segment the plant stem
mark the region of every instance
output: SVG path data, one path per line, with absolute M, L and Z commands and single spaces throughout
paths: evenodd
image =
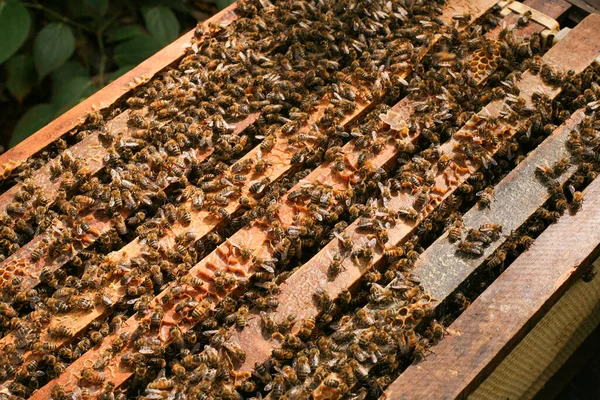
M 118 12 L 101 25 L 96 32 L 96 40 L 97 38 L 100 54 L 100 62 L 98 76 L 100 87 L 103 87 L 105 84 L 105 71 L 106 67 L 107 57 L 103 40 L 103 35 L 105 30 L 120 16 L 120 12 Z
M 96 34 L 96 36 L 98 43 L 100 54 L 100 60 L 98 76 L 99 78 L 100 87 L 104 87 L 104 77 L 107 57 L 105 51 L 103 40 L 103 33 L 100 29 Z
M 72 20 L 49 8 L 41 4 L 33 3 L 21 3 L 27 7 L 40 10 L 64 23 L 80 29 L 89 33 L 95 33 L 95 31 L 85 25 Z

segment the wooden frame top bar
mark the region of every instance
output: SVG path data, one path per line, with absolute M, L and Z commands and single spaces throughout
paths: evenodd
M 482 224 L 492 223 L 501 225 L 505 234 L 517 229 L 549 198 L 546 187 L 535 175 L 536 166 L 547 162 L 551 164 L 569 155 L 566 144 L 569 133 L 580 125 L 585 113 L 580 110 L 575 113 L 548 138 L 542 143 L 520 164 L 507 175 L 495 188 L 495 196 L 489 207 L 484 209 L 475 206 L 464 215 L 463 220 L 466 227 L 475 229 Z M 447 233 L 439 238 L 421 255 L 414 268 L 413 274 L 418 276 L 426 292 L 441 302 L 457 289 L 504 241 L 504 238 L 494 242 L 484 249 L 484 254 L 478 258 L 466 258 L 456 254 L 456 244 L 449 242 Z M 558 178 L 562 184 L 571 174 L 565 174 Z
M 546 229 L 535 241 L 530 249 L 521 255 L 451 326 L 451 332 L 461 332 L 455 335 L 451 334 L 444 338 L 424 362 L 408 368 L 385 392 L 383 399 L 421 399 L 433 396 L 440 399 L 465 398 L 516 344 L 554 303 L 578 276 L 577 272 L 597 258 L 600 252 L 600 179 L 596 178 L 584 192 L 584 207 L 574 215 L 566 214 L 555 224 Z

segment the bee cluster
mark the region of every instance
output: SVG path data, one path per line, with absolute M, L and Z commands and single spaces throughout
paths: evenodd
M 455 14 L 451 26 L 441 21 L 443 2 L 369 1 L 344 0 L 340 2 L 244 0 L 238 3 L 239 18 L 227 26 L 198 27 L 182 61 L 144 85 L 107 116 L 92 112 L 70 139 L 58 141 L 17 170 L 19 189 L 0 217 L 0 261 L 9 261 L 1 279 L 0 330 L 8 334 L 1 343 L 0 377 L 11 394 L 23 398 L 66 371 L 69 365 L 110 338 L 111 344 L 80 371 L 78 393 L 68 393 L 58 384 L 53 389 L 54 399 L 97 394 L 102 398 L 244 398 L 269 393 L 274 398 L 376 398 L 404 367 L 427 356 L 429 346 L 442 339 L 447 318 L 435 314 L 429 297 L 409 271 L 425 248 L 446 230 L 461 256 L 477 257 L 502 234 L 502 226 L 492 223 L 473 228 L 463 226 L 461 215 L 476 203 L 485 208 L 493 201 L 493 186 L 576 109 L 587 105 L 587 118 L 568 140 L 573 156 L 552 166 L 539 166 L 537 174 L 551 193 L 551 200 L 522 231 L 514 233 L 486 263 L 495 271 L 531 244 L 535 236 L 565 211 L 582 207 L 582 189 L 597 175 L 599 76 L 593 67 L 578 75 L 558 71 L 542 63 L 543 39 L 538 33 L 520 39 L 506 26 L 495 41 L 484 34 L 499 23 L 498 8 L 486 13 L 475 25 L 461 29 L 471 16 Z M 299 321 L 293 314 L 275 322 L 280 284 L 314 254 L 334 240 L 339 251 L 329 252 L 329 280 L 344 273 L 344 261 L 369 264 L 377 253 L 387 260 L 365 274 L 359 288 L 346 289 L 334 300 L 322 289 L 314 297 L 320 316 Z M 251 243 L 230 242 L 225 258 L 251 264 L 250 270 L 213 267 L 210 274 L 190 275 L 189 271 L 234 232 L 249 225 L 264 231 L 270 257 L 258 257 Z M 259 314 L 264 335 L 280 343 L 266 363 L 257 363 L 252 374 L 236 374 L 235 367 L 246 360 L 244 349 L 230 339 L 232 329 L 245 329 L 251 314 Z M 67 147 L 96 131 L 105 149 L 102 171 L 95 173 Z M 517 84 L 526 69 L 563 91 L 557 100 L 534 91 L 531 103 L 521 98 Z M 444 199 L 447 190 L 436 185 L 436 175 L 443 172 L 447 187 L 455 186 L 466 171 L 459 161 L 485 166 Z M 112 359 L 134 373 L 126 392 L 110 382 Z M 401 244 L 389 244 L 388 229 L 402 222 L 416 225 L 413 234 Z M 343 184 L 338 188 L 305 179 L 321 163 Z M 200 238 L 191 226 L 202 211 L 220 226 Z M 71 315 L 84 315 L 103 309 L 84 332 L 75 332 L 68 322 Z M 43 165 L 48 165 L 56 193 L 37 185 L 30 176 Z M 268 173 L 282 163 L 281 142 L 290 156 L 288 172 L 275 181 Z M 389 106 L 405 93 L 415 109 L 406 117 Z M 476 113 L 492 100 L 506 101 L 499 117 Z M 414 204 L 396 209 L 389 204 L 401 192 L 415 197 Z M 374 160 L 390 145 L 396 153 L 395 162 L 378 165 Z M 366 237 L 355 244 L 345 230 L 354 220 Z M 288 224 L 278 213 L 282 201 L 292 204 L 296 214 Z M 577 171 L 563 186 L 555 179 L 577 163 Z M 34 286 L 26 282 L 28 268 L 39 267 Z M 126 114 L 125 132 L 109 121 Z M 355 158 L 353 162 L 341 149 L 352 140 Z M 500 128 L 507 122 L 518 127 L 515 136 Z M 454 160 L 443 146 L 456 140 Z M 370 109 L 355 122 L 347 120 L 362 108 Z M 130 241 L 141 249 L 133 256 L 125 250 Z M 133 332 L 124 328 L 130 316 L 138 322 Z M 456 300 L 463 310 L 469 303 L 464 295 Z M 526 15 L 516 25 L 527 26 Z M 236 127 L 252 120 L 244 131 Z

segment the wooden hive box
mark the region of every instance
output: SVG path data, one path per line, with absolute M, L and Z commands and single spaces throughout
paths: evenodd
M 407 294 L 400 297 L 414 309 L 426 303 L 426 314 L 389 332 L 409 330 L 423 337 L 432 318 L 444 318 L 459 292 L 471 291 L 476 299 L 460 313 L 430 349 L 415 352 L 419 343 L 413 345 L 409 353 L 424 359 L 412 365 L 396 365 L 393 374 L 363 385 L 382 398 L 498 398 L 532 397 L 599 321 L 600 280 L 588 272 L 599 253 L 600 179 L 586 181 L 581 209 L 572 208 L 539 232 L 539 238 L 502 269 L 513 232 L 531 222 L 553 198 L 539 172 L 541 164 L 551 166 L 572 155 L 572 135 L 594 111 L 594 101 L 589 101 L 551 131 L 509 172 L 495 181 L 488 207 L 473 205 L 461 211 L 463 226 L 475 228 L 488 224 L 501 225 L 503 234 L 477 248 L 477 257 L 464 257 L 449 238 L 449 231 L 441 232 L 411 260 L 411 279 L 399 290 L 397 277 L 386 287 L 371 284 L 372 292 L 344 319 L 336 311 L 324 312 L 323 298 L 340 301 L 351 292 L 360 292 L 361 281 L 389 268 L 387 249 L 405 245 L 462 193 L 469 184 L 506 154 L 506 145 L 532 127 L 527 118 L 503 118 L 513 101 L 505 96 L 487 99 L 484 109 L 464 121 L 437 149 L 447 162 L 430 166 L 432 194 L 415 210 L 425 192 L 419 188 L 385 195 L 385 185 L 373 185 L 394 222 L 385 225 L 385 241 L 364 226 L 363 212 L 349 213 L 348 190 L 362 184 L 363 147 L 359 138 L 347 134 L 331 157 L 316 165 L 308 164 L 307 172 L 272 201 L 263 222 L 227 227 L 246 209 L 258 208 L 260 194 L 270 186 L 288 180 L 319 148 L 311 127 L 327 118 L 330 97 L 323 96 L 295 135 L 303 134 L 302 144 L 290 148 L 290 136 L 279 128 L 273 136 L 240 153 L 241 158 L 224 169 L 229 178 L 239 174 L 243 163 L 271 162 L 264 168 L 254 170 L 234 185 L 248 202 L 229 201 L 216 208 L 196 207 L 191 196 L 181 201 L 185 217 L 177 217 L 157 240 L 156 249 L 176 248 L 184 236 L 195 242 L 212 241 L 224 227 L 233 230 L 187 270 L 159 290 L 150 291 L 149 311 L 161 309 L 160 322 L 149 330 L 153 314 L 125 313 L 119 330 L 109 332 L 67 364 L 61 374 L 32 391 L 31 398 L 46 399 L 64 392 L 98 398 L 108 382 L 123 392 L 136 380 L 136 370 L 127 362 L 135 343 L 121 343 L 124 339 L 147 334 L 170 345 L 218 312 L 224 302 L 244 296 L 249 281 L 274 268 L 267 261 L 261 265 L 256 259 L 286 258 L 293 242 L 308 243 L 307 254 L 272 293 L 271 320 L 282 327 L 293 313 L 296 320 L 291 331 L 296 335 L 304 322 L 329 316 L 338 332 L 356 323 L 351 314 L 375 316 L 380 308 L 376 290 L 416 292 L 414 303 Z M 495 6 L 502 11 L 499 25 L 484 34 L 494 51 L 475 46 L 465 58 L 471 65 L 473 86 L 483 91 L 502 67 L 498 62 L 505 25 L 511 25 L 516 38 L 542 37 L 547 48 L 539 63 L 579 77 L 600 57 L 600 16 L 591 14 L 569 31 L 559 31 L 557 20 L 572 7 L 562 0 L 513 2 L 447 0 L 436 18 L 455 29 L 456 36 L 469 31 L 469 26 Z M 51 143 L 89 121 L 89 112 L 100 112 L 107 118 L 104 128 L 93 131 L 67 150 L 83 162 L 89 176 L 99 175 L 109 167 L 107 161 L 110 151 L 101 138 L 109 133 L 125 141 L 139 138 L 143 129 L 130 123 L 135 115 L 154 115 L 151 108 L 117 110 L 140 88 L 191 53 L 189 43 L 203 44 L 191 31 L 119 79 L 87 99 L 0 157 L 0 176 L 11 177 L 28 158 L 37 155 Z M 47 276 L 63 270 L 99 240 L 122 228 L 121 221 L 136 214 L 138 207 L 121 208 L 111 217 L 82 208 L 71 220 L 58 220 L 0 262 L 5 297 L 16 277 L 21 292 L 47 285 Z M 95 300 L 90 307 L 74 307 L 42 322 L 36 341 L 51 344 L 52 352 L 72 345 L 114 314 L 117 307 L 133 298 L 128 281 L 114 279 L 85 291 L 84 300 Z M 268 363 L 288 334 L 265 335 L 263 308 L 258 303 L 243 320 L 218 333 L 227 336 L 227 347 L 218 349 L 223 359 L 241 349 L 245 356 L 233 361 L 227 388 L 252 377 L 257 365 Z M 425 138 L 424 130 L 410 130 L 399 123 L 411 119 L 426 102 L 438 100 L 398 92 L 383 119 L 395 128 L 368 160 L 374 171 L 394 172 L 403 147 L 419 145 Z M 347 223 L 321 242 L 309 240 L 317 233 L 302 233 L 299 221 L 311 217 L 328 223 L 329 214 L 294 200 L 307 187 L 327 187 L 341 206 Z M 46 362 L 43 351 L 22 343 L 23 330 L 13 329 L 0 338 L 1 349 L 16 348 L 18 361 L 10 361 L 16 371 L 2 378 L 0 396 L 15 392 L 18 371 L 33 363 Z M 340 398 L 344 390 L 359 390 L 360 380 L 346 380 L 343 369 L 329 368 L 319 382 L 297 398 Z M 538 97 L 558 98 L 564 87 L 552 84 L 530 68 L 514 84 L 523 103 L 532 107 Z M 472 129 L 488 119 L 498 120 L 487 129 L 500 140 L 477 162 L 464 156 L 463 143 L 472 139 Z M 136 236 L 105 256 L 104 262 L 117 267 L 148 256 L 148 238 Z M 49 205 L 59 207 L 64 180 L 52 178 L 53 160 L 30 175 Z M 336 122 L 347 131 L 363 122 L 383 100 L 383 95 L 362 98 Z M 214 146 L 173 154 L 172 162 L 181 161 L 181 175 L 189 175 L 197 165 L 216 159 Z M 393 78 L 403 83 L 418 66 L 445 36 L 437 33 L 412 54 L 412 60 Z M 82 229 L 72 250 L 55 256 L 37 251 L 65 230 Z M 229 135 L 243 138 L 265 116 L 255 109 L 235 121 Z M 207 32 L 241 18 L 235 3 L 202 24 Z M 28 183 L 17 182 L 0 195 L 0 211 L 13 213 L 14 200 Z M 147 385 L 146 396 L 154 390 L 175 390 L 175 384 L 159 376 Z M 575 162 L 554 178 L 559 186 L 580 173 Z M 173 190 L 177 181 L 167 181 L 146 190 L 147 194 Z M 346 246 L 354 248 L 339 260 L 338 270 L 332 275 L 333 254 L 342 254 Z M 185 318 L 176 311 L 178 305 L 190 300 L 195 302 Z M 340 174 L 331 165 L 341 160 L 347 168 Z M 281 229 L 286 240 L 272 241 L 275 230 Z M 374 362 L 361 373 L 377 371 L 381 363 Z M 203 357 L 210 357 L 212 349 L 194 348 Z M 234 281 L 219 285 L 222 272 Z M 325 329 L 319 333 L 323 339 L 336 334 Z M 90 366 L 106 358 L 106 365 L 96 369 Z M 389 326 L 400 325 L 400 319 L 390 319 Z M 489 279 L 483 289 L 471 287 Z M 174 116 L 157 123 L 165 127 Z M 503 81 L 507 92 L 515 88 Z M 260 2 L 269 11 L 269 1 Z M 384 222 L 390 216 L 376 215 Z M 317 203 L 324 203 L 321 191 Z M 268 398 L 277 397 L 271 389 Z

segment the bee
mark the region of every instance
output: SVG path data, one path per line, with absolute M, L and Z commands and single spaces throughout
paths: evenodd
M 231 342 L 224 342 L 223 346 L 229 355 L 235 360 L 240 363 L 244 363 L 246 359 L 246 354 L 244 350 L 238 345 Z
M 262 328 L 266 333 L 271 334 L 277 331 L 278 329 L 277 323 L 265 312 L 263 311 L 262 310 L 260 314 L 261 318 L 261 324 Z
M 138 114 L 131 114 L 127 122 L 131 126 L 138 128 L 144 129 L 148 129 L 150 127 L 150 123 L 145 118 Z
M 583 193 L 579 191 L 576 191 L 573 185 L 569 185 L 569 189 L 571 193 L 572 197 L 571 205 L 570 208 L 575 210 L 576 211 L 580 210 L 582 208 L 583 198 Z
M 492 187 L 488 187 L 482 191 L 476 193 L 476 195 L 480 198 L 478 202 L 480 208 L 489 208 L 492 198 L 494 194 L 494 190 Z
M 268 371 L 264 364 L 256 362 L 254 366 L 254 368 L 253 375 L 254 375 L 260 379 L 263 384 L 267 384 L 271 383 L 273 379 L 271 375 Z
M 142 98 L 133 96 L 128 99 L 127 98 L 126 104 L 131 108 L 142 108 L 146 103 L 146 101 Z
M 291 350 L 282 348 L 276 348 L 272 350 L 272 355 L 275 359 L 280 360 L 290 360 L 295 357 L 295 352 Z
M 262 179 L 257 181 L 252 182 L 252 183 L 248 189 L 250 193 L 255 194 L 259 194 L 263 192 L 266 187 L 270 182 L 270 178 L 266 177 Z
M 259 309 L 266 310 L 264 309 L 271 310 L 277 308 L 279 304 L 278 300 L 274 297 L 273 296 L 270 296 L 266 297 L 262 297 L 256 300 L 256 304 L 255 304 Z
M 353 241 L 351 240 L 349 235 L 344 233 L 340 234 L 336 232 L 334 235 L 339 241 L 340 246 L 343 252 L 345 253 L 352 252 L 354 245 Z
M 342 256 L 338 253 L 333 253 L 333 256 L 331 252 L 327 251 L 327 253 L 331 260 L 331 262 L 328 268 L 328 275 L 334 278 L 341 272 L 345 269 L 342 264 L 342 260 L 343 262 Z
M 313 317 L 309 317 L 303 321 L 298 332 L 298 336 L 304 340 L 308 340 L 312 335 L 313 331 L 315 327 L 315 318 Z
M 418 209 L 422 209 L 428 204 L 430 200 L 429 187 L 425 186 L 421 190 L 414 203 L 414 207 Z
M 243 329 L 247 324 L 247 317 L 249 313 L 249 309 L 245 306 L 241 306 L 238 310 L 235 316 L 235 323 L 237 328 L 239 329 Z
M 483 255 L 484 251 L 482 246 L 481 243 L 462 240 L 458 243 L 458 250 L 464 253 L 472 255 L 479 256 Z
M 261 138 L 263 139 L 259 146 L 259 149 L 263 152 L 269 152 L 274 146 L 276 141 L 276 137 L 272 134 L 265 135 L 267 136 L 261 137 L 257 136 L 257 138 Z
M 399 208 L 397 213 L 399 217 L 403 217 L 408 219 L 410 220 L 414 220 L 418 219 L 419 215 L 418 211 L 417 211 L 412 207 L 408 207 L 404 206 Z
M 503 265 L 507 255 L 505 251 L 498 249 L 488 261 L 487 266 L 491 268 L 495 268 L 499 266 Z
M 464 225 L 462 221 L 463 220 L 455 220 L 453 224 L 448 231 L 448 237 L 451 242 L 455 242 L 461 240 L 462 236 L 462 232 Z
M 484 224 L 479 227 L 479 231 L 484 233 L 490 236 L 490 237 L 493 241 L 497 240 L 499 236 L 502 231 L 502 226 L 498 224 Z
M 64 326 L 60 326 L 53 328 L 49 328 L 48 330 L 51 336 L 54 337 L 59 337 L 70 338 L 74 336 L 74 332 L 68 327 L 63 325 Z
M 363 245 L 353 252 L 352 255 L 356 263 L 359 263 L 359 258 L 370 262 L 374 255 L 374 251 L 373 250 L 377 242 L 375 238 L 365 241 L 364 241 Z

